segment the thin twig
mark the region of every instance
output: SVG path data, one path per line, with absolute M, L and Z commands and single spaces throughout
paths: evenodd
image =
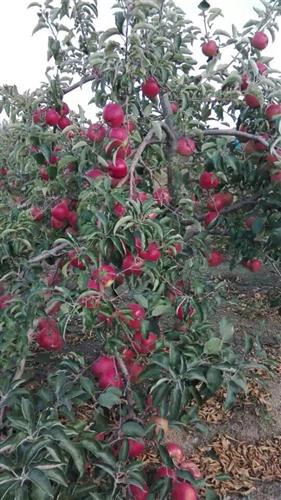
M 64 95 L 82 86 L 86 83 L 92 81 L 96 79 L 96 75 L 92 74 L 91 75 L 87 75 L 83 77 L 77 82 L 63 90 L 62 91 L 63 95 Z
M 117 355 L 116 357 L 116 361 L 125 381 L 126 386 L 125 389 L 126 399 L 127 397 L 129 416 L 131 417 L 135 417 L 133 393 L 130 382 L 130 376 L 126 366 L 122 358 L 122 357 Z

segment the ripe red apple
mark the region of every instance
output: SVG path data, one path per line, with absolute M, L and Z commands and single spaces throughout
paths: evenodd
M 257 61 L 256 64 L 258 68 L 258 70 L 261 75 L 266 74 L 268 68 L 267 67 L 264 63 Z
M 116 201 L 113 207 L 113 212 L 116 217 L 120 218 L 124 216 L 126 212 L 126 208 L 120 203 Z
M 220 252 L 214 251 L 213 251 L 208 255 L 207 260 L 209 267 L 214 267 L 220 265 L 223 261 L 223 256 Z
M 209 211 L 211 212 L 207 212 L 204 217 L 204 223 L 205 227 L 207 227 L 218 217 L 218 213 L 213 211 Z
M 72 250 L 68 252 L 69 263 L 71 266 L 77 268 L 81 270 L 85 270 L 85 266 L 84 264 L 78 257 L 77 251 L 73 250 Z
M 0 310 L 1 310 L 7 307 L 9 304 L 12 298 L 12 295 L 10 294 L 2 294 L 0 297 Z
M 278 171 L 271 175 L 270 179 L 272 183 L 276 184 L 280 184 L 281 182 L 281 170 L 279 171 Z
M 140 374 L 141 374 L 145 367 L 142 363 L 135 361 L 133 361 L 128 363 L 127 368 L 129 375 L 130 380 L 133 384 L 134 383 L 138 382 L 138 378 Z
M 202 189 L 210 190 L 211 189 L 215 189 L 217 188 L 219 184 L 219 180 L 217 176 L 213 173 L 212 172 L 204 171 L 200 176 L 199 180 L 199 184 Z
M 46 112 L 47 110 L 44 108 L 37 108 L 32 114 L 32 119 L 35 124 L 37 124 L 41 122 L 45 118 Z
M 156 97 L 160 92 L 160 87 L 157 82 L 155 78 L 151 76 L 151 77 L 148 78 L 142 83 L 141 88 L 144 96 L 149 98 L 152 99 Z
M 281 160 L 281 148 L 276 148 L 275 150 L 276 154 L 268 154 L 266 157 L 267 165 L 269 169 L 273 167 L 276 162 Z
M 122 389 L 123 385 L 123 382 L 121 377 L 120 374 L 116 373 L 115 374 L 105 373 L 99 378 L 98 383 L 100 389 L 104 390 L 109 387 L 113 387 L 117 388 Z
M 262 263 L 259 259 L 255 258 L 248 260 L 242 262 L 242 265 L 248 269 L 253 272 L 259 272 L 262 267 Z
M 213 40 L 209 40 L 208 42 L 204 42 L 201 46 L 202 52 L 205 56 L 209 57 L 213 57 L 217 54 L 218 50 L 218 47 L 215 41 Z
M 125 159 L 129 157 L 130 157 L 131 153 L 132 153 L 132 149 L 130 145 L 129 144 L 125 146 L 118 146 L 118 147 L 115 154 L 116 159 Z
M 136 129 L 136 123 L 132 120 L 128 120 L 124 125 L 128 132 L 128 134 L 133 133 Z
M 129 487 L 129 491 L 131 495 L 134 500 L 147 500 L 148 494 L 149 492 L 148 487 L 149 486 L 145 485 L 141 488 L 141 487 L 136 485 L 130 484 Z
M 91 284 L 93 286 L 89 286 L 89 281 L 88 284 L 88 288 L 97 289 L 99 290 L 101 286 L 106 288 L 111 286 L 115 280 L 117 276 L 117 273 L 114 267 L 110 265 L 104 264 L 98 267 L 98 268 L 91 271 Z
M 259 152 L 263 152 L 267 150 L 268 148 L 267 146 L 256 140 L 254 142 L 254 147 L 255 151 Z M 269 137 L 270 137 L 269 134 L 265 133 L 261 133 L 257 136 L 259 137 L 267 141 L 268 141 Z
M 176 102 L 173 101 L 171 102 L 170 103 L 172 113 L 175 113 L 173 114 L 177 113 L 178 109 L 178 106 Z
M 187 156 L 186 157 L 190 156 L 195 152 L 196 148 L 195 142 L 190 138 L 186 137 L 182 137 L 178 139 L 177 143 L 177 147 L 176 149 L 177 153 L 183 156 Z
M 91 371 L 94 376 L 99 377 L 106 373 L 113 374 L 116 372 L 116 364 L 114 358 L 105 355 L 101 355 L 92 363 L 91 367 Z
M 156 470 L 155 475 L 155 479 L 157 480 L 161 478 L 165 478 L 166 477 L 175 480 L 176 478 L 176 471 L 173 469 L 166 466 L 161 466 Z
M 146 338 L 144 338 L 141 332 L 136 332 L 133 337 L 133 344 L 136 351 L 140 354 L 147 354 L 155 350 L 156 343 L 157 339 L 158 338 L 156 334 L 152 332 L 149 332 Z
M 52 216 L 51 219 L 51 227 L 57 230 L 62 229 L 64 227 L 65 223 L 65 222 L 58 219 Z
M 40 167 L 39 172 L 39 176 L 42 180 L 47 181 L 49 180 L 49 176 L 47 171 L 44 167 Z
M 111 150 L 115 149 L 120 146 L 122 145 L 126 145 L 128 141 L 128 132 L 126 128 L 124 127 L 117 127 L 119 128 L 110 129 L 108 133 L 108 137 L 111 142 L 110 145 Z
M 64 116 L 60 117 L 60 118 L 58 122 L 58 127 L 62 130 L 71 125 L 72 123 L 72 122 L 67 116 Z
M 197 497 L 196 492 L 192 486 L 189 483 L 185 482 L 173 481 L 173 484 L 171 494 L 171 500 L 197 500 Z
M 46 111 L 45 118 L 45 122 L 47 125 L 54 126 L 58 126 L 59 120 L 60 120 L 60 116 L 57 112 L 56 110 L 51 108 Z
M 129 311 L 131 318 L 127 318 L 121 313 L 120 317 L 128 326 L 130 328 L 137 330 L 139 329 L 141 325 L 141 321 L 145 318 L 145 310 L 137 303 L 131 303 L 126 306 L 126 307 Z
M 268 121 L 271 121 L 278 117 L 280 117 L 281 113 L 281 104 L 275 103 L 271 103 L 269 104 L 268 104 L 265 110 L 265 116 Z
M 247 106 L 251 108 L 252 109 L 260 108 L 261 104 L 259 100 L 255 95 L 251 94 L 246 94 L 244 99 Z
M 30 212 L 31 215 L 34 221 L 38 222 L 42 220 L 44 216 L 43 212 L 37 207 L 36 206 L 32 206 Z
M 220 192 L 222 193 L 217 193 L 210 197 L 208 200 L 207 206 L 209 210 L 213 212 L 222 210 L 225 206 L 227 206 L 231 204 L 233 200 L 233 196 L 229 193 L 225 192 Z
M 122 357 L 124 361 L 126 364 L 129 363 L 134 360 L 135 356 L 135 354 L 133 350 L 128 348 L 125 348 L 122 352 Z
M 127 276 L 129 276 L 133 274 L 137 276 L 141 276 L 143 263 L 142 262 L 139 258 L 135 257 L 131 254 L 127 254 L 123 259 L 122 264 L 122 269 L 123 273 Z
M 177 463 L 181 462 L 183 460 L 184 456 L 184 452 L 181 446 L 180 446 L 175 443 L 170 442 L 166 444 L 166 449 L 169 455 L 172 459 L 174 461 Z
M 257 31 L 251 39 L 251 46 L 259 50 L 263 50 L 267 47 L 268 43 L 269 42 L 268 37 L 265 33 L 261 31 Z
M 162 187 L 155 189 L 153 192 L 153 197 L 156 202 L 161 206 L 164 205 L 168 205 L 170 202 L 170 194 L 168 189 L 166 188 L 160 188 Z
M 84 173 L 88 177 L 93 178 L 91 179 L 96 179 L 96 178 L 104 176 L 104 174 L 101 169 L 97 168 L 98 167 L 94 167 Z
M 87 138 L 95 143 L 99 143 L 103 141 L 106 135 L 106 130 L 104 126 L 100 123 L 95 123 L 90 125 L 86 133 Z
M 148 198 L 148 194 L 146 192 L 142 191 L 135 191 L 134 195 L 133 197 L 134 201 L 139 201 L 140 203 L 144 203 Z
M 76 212 L 73 211 L 69 211 L 67 218 L 68 222 L 72 227 L 76 227 L 77 223 L 77 216 Z
M 69 112 L 70 110 L 68 105 L 66 104 L 68 103 L 63 102 L 61 104 L 60 110 L 59 112 L 61 116 L 64 116 L 70 113 Z
M 123 123 L 124 119 L 124 113 L 122 108 L 119 104 L 110 102 L 104 107 L 103 112 L 103 118 L 106 123 L 112 128 L 120 127 Z
M 240 87 L 241 91 L 245 91 L 248 87 L 249 83 L 249 78 L 248 74 L 243 74 L 241 80 Z
M 150 243 L 149 243 L 146 249 L 139 252 L 139 255 L 143 260 L 148 261 L 154 262 L 158 260 L 161 256 L 161 253 L 157 244 L 152 242 Z
M 68 205 L 68 203 L 64 200 L 54 206 L 51 210 L 51 215 L 58 220 L 62 221 L 67 220 L 69 212 Z
M 145 448 L 145 444 L 143 440 L 140 440 L 128 439 L 128 443 L 129 447 L 128 452 L 128 457 L 131 458 L 135 458 L 144 453 Z
M 198 467 L 195 463 L 191 461 L 186 460 L 182 462 L 181 461 L 180 468 L 182 470 L 186 470 L 191 473 L 191 474 L 195 480 L 201 479 L 202 475 L 199 468 Z
M 45 321 L 41 320 L 38 324 L 38 330 L 36 336 L 36 341 L 40 347 L 46 350 L 52 351 L 56 351 L 60 350 L 63 346 L 63 340 L 58 329 L 56 321 L 46 318 Z
M 122 159 L 116 159 L 114 163 L 109 161 L 108 165 L 108 169 L 110 176 L 116 179 L 120 179 L 125 177 L 126 176 L 128 172 L 128 168 L 126 162 Z

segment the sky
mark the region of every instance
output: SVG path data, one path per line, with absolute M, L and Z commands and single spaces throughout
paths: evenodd
M 47 32 L 43 30 L 32 36 L 32 31 L 37 22 L 36 8 L 26 9 L 31 0 L 2 0 L 0 6 L 0 65 L 1 69 L 0 76 L 0 84 L 16 84 L 20 91 L 37 88 L 45 79 L 44 75 L 46 66 L 47 38 Z M 233 22 L 240 29 L 248 19 L 257 17 L 253 11 L 253 6 L 260 7 L 260 0 L 208 0 L 212 7 L 218 7 L 223 9 L 225 19 L 219 18 L 218 27 L 227 31 Z M 114 2 L 113 0 L 98 0 L 99 16 L 96 24 L 98 31 L 114 26 L 111 8 Z M 198 5 L 200 0 L 175 0 L 177 5 L 186 12 L 187 17 L 198 25 L 203 21 L 198 16 Z M 90 84 L 87 89 L 81 91 L 79 89 L 68 96 L 67 102 L 75 111 L 79 102 L 85 110 L 90 97 Z M 274 65 L 275 69 L 281 69 L 281 52 L 279 48 L 281 44 L 281 34 L 280 32 L 274 45 L 269 44 L 263 55 L 274 56 Z

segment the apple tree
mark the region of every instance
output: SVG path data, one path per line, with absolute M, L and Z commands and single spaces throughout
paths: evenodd
M 243 265 L 250 272 L 258 272 L 267 260 L 278 262 L 281 233 L 280 201 L 281 183 L 280 143 L 281 87 L 269 53 L 278 25 L 281 1 L 263 0 L 253 19 L 229 33 L 219 28 L 224 13 L 204 0 L 198 5 L 197 27 L 172 0 L 116 0 L 113 10 L 115 26 L 99 33 L 95 26 L 99 7 L 96 0 L 47 0 L 29 5 L 37 11 L 38 22 L 33 32 L 48 30 L 47 78 L 40 88 L 20 94 L 15 86 L 1 87 L 1 108 L 9 117 L 0 130 L 0 168 L 1 184 L 0 241 L 1 275 L 0 281 L 1 337 L 0 425 L 1 429 L 0 490 L 2 498 L 35 499 L 171 498 L 176 499 L 216 498 L 205 484 L 198 467 L 185 456 L 181 447 L 165 439 L 169 425 L 200 427 L 197 412 L 201 404 L 223 387 L 226 395 L 225 407 L 231 407 L 240 391 L 246 389 L 247 374 L 259 366 L 248 357 L 255 344 L 255 336 L 246 336 L 243 356 L 233 348 L 233 326 L 224 318 L 216 328 L 210 320 L 220 298 L 221 287 L 208 278 L 207 268 L 226 262 L 232 267 Z M 73 113 L 67 103 L 69 93 L 86 86 L 92 91 L 88 109 Z M 91 358 L 77 353 L 85 338 L 95 354 Z M 158 455 L 157 467 L 140 459 L 150 450 Z

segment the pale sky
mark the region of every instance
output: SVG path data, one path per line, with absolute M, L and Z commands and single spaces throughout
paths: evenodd
M 46 66 L 47 38 L 47 32 L 43 30 L 31 36 L 32 31 L 37 22 L 36 8 L 26 9 L 31 0 L 2 0 L 0 7 L 0 65 L 1 69 L 0 84 L 16 84 L 20 91 L 37 88 L 43 80 Z M 221 29 L 228 30 L 233 22 L 239 29 L 249 18 L 255 18 L 256 14 L 252 10 L 253 6 L 260 7 L 262 3 L 258 0 L 208 0 L 212 7 L 222 8 L 225 18 L 219 18 L 216 27 Z M 98 30 L 106 29 L 114 26 L 111 8 L 114 2 L 113 0 L 98 0 L 99 18 L 96 24 Z M 201 0 L 176 0 L 176 4 L 186 12 L 188 18 L 198 25 L 203 22 L 198 16 L 198 5 Z M 68 95 L 67 102 L 75 110 L 78 102 L 87 110 L 87 103 L 91 97 L 90 86 L 83 91 L 78 90 Z M 279 32 L 274 46 L 270 42 L 263 54 L 269 56 L 274 56 L 274 65 L 275 69 L 281 69 L 281 55 L 280 51 L 281 37 Z

